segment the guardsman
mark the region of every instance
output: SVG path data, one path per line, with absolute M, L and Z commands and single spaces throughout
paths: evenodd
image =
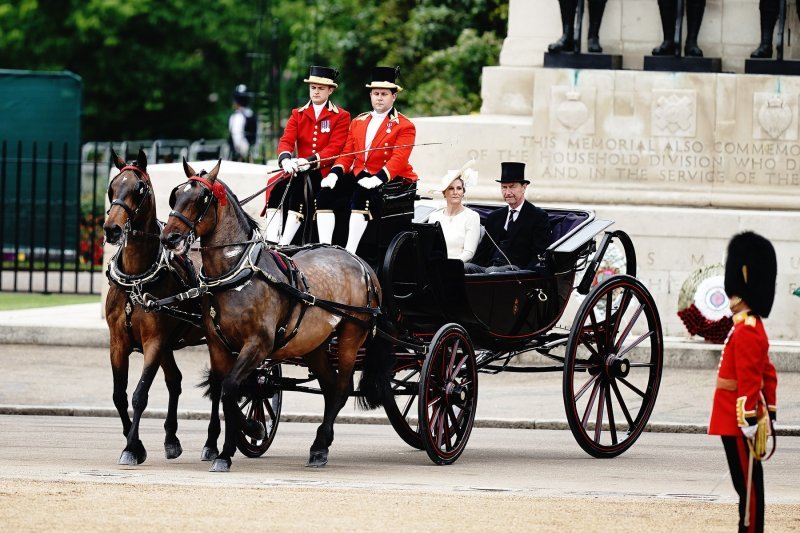
M 725 274 L 725 289 L 730 299 L 734 325 L 725 344 L 720 362 L 708 433 L 721 436 L 734 486 L 739 496 L 739 531 L 764 531 L 764 497 L 763 472 L 760 460 L 763 456 L 768 422 L 776 418 L 777 373 L 768 355 L 769 344 L 762 320 L 768 316 L 773 305 L 777 270 L 776 254 L 770 240 L 751 232 L 744 232 L 733 237 L 728 246 Z
M 290 244 L 305 217 L 310 213 L 310 205 L 319 192 L 321 181 L 329 174 L 329 164 L 319 163 L 320 159 L 332 158 L 340 154 L 347 139 L 350 117 L 349 112 L 335 105 L 329 98 L 336 88 L 339 73 L 336 69 L 323 66 L 311 66 L 308 78 L 303 81 L 309 85 L 309 103 L 293 110 L 278 145 L 278 161 L 283 170 L 291 176 L 288 185 L 280 184 L 271 192 L 268 202 L 266 237 L 268 241 L 286 245 Z M 327 230 L 327 222 L 324 218 L 319 224 L 320 241 L 330 243 L 330 236 Z M 283 211 L 279 209 L 284 194 L 286 198 Z
M 251 160 L 252 150 L 256 142 L 257 132 L 257 117 L 253 110 L 249 107 L 251 94 L 244 84 L 238 84 L 234 90 L 233 97 L 233 111 L 229 117 L 228 126 L 229 132 L 228 143 L 231 160 L 248 162 Z
M 355 254 L 361 239 L 371 217 L 370 204 L 374 205 L 379 201 L 382 185 L 391 180 L 417 181 L 417 177 L 409 161 L 416 134 L 414 123 L 395 109 L 394 105 L 398 92 L 404 90 L 396 82 L 400 67 L 388 67 L 378 66 L 373 69 L 371 82 L 367 85 L 373 110 L 359 115 L 352 121 L 342 157 L 337 158 L 329 175 L 323 181 L 318 203 L 318 218 L 328 212 L 342 194 L 353 190 L 351 200 L 351 212 L 346 249 Z M 353 189 L 345 187 L 338 191 L 342 184 L 336 186 L 339 180 L 346 183 L 355 182 Z M 333 227 L 333 213 L 331 212 L 331 234 Z

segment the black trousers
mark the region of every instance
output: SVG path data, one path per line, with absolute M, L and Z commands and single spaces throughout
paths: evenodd
M 750 505 L 749 528 L 744 526 L 747 495 L 747 479 L 750 451 L 745 436 L 721 436 L 734 488 L 739 496 L 739 532 L 764 532 L 764 495 L 763 472 L 761 461 L 753 461 Z

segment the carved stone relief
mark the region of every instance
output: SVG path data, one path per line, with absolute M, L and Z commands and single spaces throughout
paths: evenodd
M 697 116 L 696 109 L 696 92 L 692 90 L 652 90 L 651 122 L 651 135 L 656 136 L 681 137 L 695 137 Z
M 551 90 L 551 100 L 549 121 L 551 133 L 577 133 L 593 135 L 595 131 L 596 89 L 592 87 L 581 88 L 554 86 Z
M 797 140 L 797 128 L 796 105 L 797 95 L 790 95 L 782 93 L 753 92 L 753 139 Z

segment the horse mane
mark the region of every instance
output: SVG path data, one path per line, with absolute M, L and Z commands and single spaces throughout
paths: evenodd
M 229 188 L 227 184 L 219 180 L 216 180 L 224 186 L 227 194 L 233 201 L 230 203 L 236 211 L 239 217 L 245 220 L 251 233 L 259 228 L 258 222 L 244 210 L 235 193 Z

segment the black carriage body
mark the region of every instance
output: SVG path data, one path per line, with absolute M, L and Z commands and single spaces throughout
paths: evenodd
M 382 270 L 386 305 L 390 319 L 398 322 L 404 328 L 423 335 L 434 332 L 443 324 L 453 322 L 463 325 L 478 347 L 494 350 L 513 350 L 529 343 L 532 339 L 553 327 L 565 309 L 574 284 L 576 265 L 592 251 L 594 233 L 577 245 L 562 246 L 594 221 L 592 212 L 579 210 L 547 209 L 555 239 L 547 252 L 546 260 L 548 267 L 546 272 L 519 271 L 485 274 L 464 274 L 464 263 L 456 259 L 448 259 L 444 237 L 438 224 L 414 223 L 410 232 L 398 235 L 388 251 Z M 482 221 L 495 209 L 503 207 L 494 205 L 471 205 L 481 216 Z

